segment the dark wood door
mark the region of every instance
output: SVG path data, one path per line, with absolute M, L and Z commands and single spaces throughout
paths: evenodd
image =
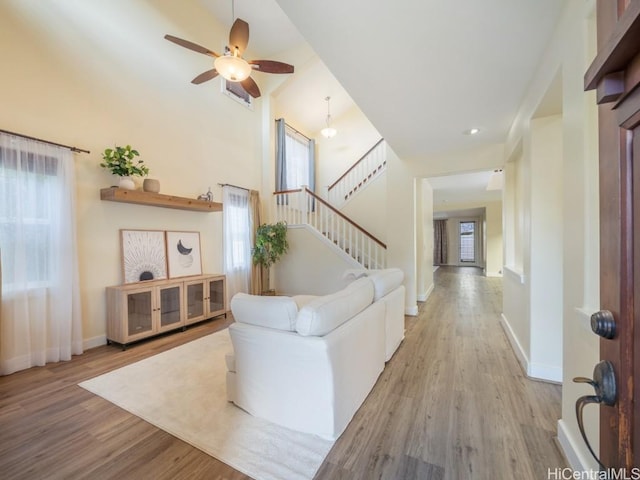
M 597 0 L 598 54 L 585 76 L 585 89 L 596 89 L 599 108 L 600 206 L 600 276 L 601 308 L 613 314 L 616 330 L 612 339 L 602 338 L 600 342 L 600 357 L 613 363 L 617 388 L 617 401 L 614 406 L 600 406 L 600 461 L 607 468 L 640 467 L 640 409 L 633 401 L 640 398 L 640 69 L 640 0 Z

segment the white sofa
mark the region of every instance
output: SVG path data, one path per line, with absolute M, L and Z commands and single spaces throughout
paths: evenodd
M 374 302 L 380 301 L 385 304 L 385 361 L 389 361 L 401 343 L 404 337 L 405 288 L 402 284 L 404 277 L 404 272 L 396 267 L 388 269 L 367 271 L 366 274 L 374 283 Z
M 235 353 L 227 356 L 227 390 L 229 400 L 253 415 L 295 430 L 315 434 L 328 439 L 338 438 L 373 387 L 384 366 L 390 350 L 400 344 L 404 331 L 404 287 L 400 284 L 403 277 L 396 272 L 376 271 L 354 281 L 338 292 L 323 296 L 267 297 L 238 294 L 231 299 L 231 309 L 236 321 L 229 328 Z M 392 326 L 387 324 L 387 312 L 397 312 L 397 298 L 402 295 L 402 329 L 398 325 L 398 317 Z

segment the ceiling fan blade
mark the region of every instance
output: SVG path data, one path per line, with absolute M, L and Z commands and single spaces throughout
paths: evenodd
M 282 62 L 267 60 L 254 60 L 247 63 L 257 67 L 256 70 L 257 71 L 268 73 L 283 74 L 289 74 L 294 72 L 294 66 Z
M 235 20 L 230 31 L 229 38 L 229 47 L 231 50 L 232 55 L 236 46 L 238 49 L 238 54 L 241 56 L 246 48 L 249 40 L 249 27 L 248 23 L 243 20 L 239 18 Z
M 203 83 L 216 77 L 218 74 L 217 70 L 215 68 L 210 70 L 209 70 L 202 73 L 193 79 L 191 82 L 192 83 L 197 85 Z
M 206 48 L 192 42 L 167 34 L 163 37 L 166 39 L 181 46 L 199 53 L 201 53 L 215 58 L 219 56 L 218 54 Z
M 257 84 L 251 77 L 247 77 L 246 79 L 240 82 L 245 91 L 254 98 L 257 98 L 261 96 L 261 93 Z

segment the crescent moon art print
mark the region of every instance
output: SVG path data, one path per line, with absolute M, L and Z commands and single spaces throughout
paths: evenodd
M 200 247 L 200 237 L 199 232 L 184 232 L 166 231 L 166 240 L 168 248 L 168 273 L 170 278 L 202 274 Z
M 131 283 L 148 280 L 164 279 L 167 278 L 167 269 L 165 239 L 164 231 L 121 230 L 122 254 L 122 259 L 124 278 L 124 283 Z

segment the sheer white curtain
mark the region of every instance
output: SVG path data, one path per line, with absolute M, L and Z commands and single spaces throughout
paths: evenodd
M 251 261 L 251 228 L 249 190 L 228 186 L 223 186 L 223 224 L 224 268 L 226 276 L 227 296 L 229 301 L 238 292 L 250 293 Z
M 0 252 L 2 264 L 2 294 L 0 314 L 0 374 L 6 374 L 47 363 L 70 359 L 72 355 L 82 353 L 82 339 L 75 220 L 75 189 L 73 155 L 69 150 L 35 141 L 0 133 Z

